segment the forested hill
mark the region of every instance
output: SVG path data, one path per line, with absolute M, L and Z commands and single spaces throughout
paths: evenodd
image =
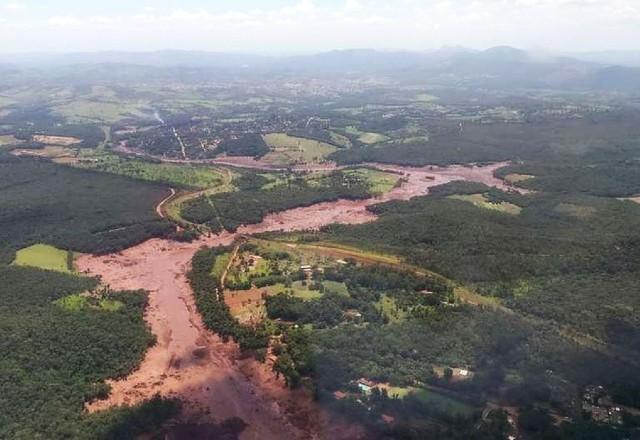
M 156 216 L 155 207 L 169 192 L 164 186 L 135 182 L 128 178 L 59 166 L 48 161 L 14 157 L 0 152 L 0 262 L 6 264 L 12 262 L 16 250 L 41 241 L 65 249 L 83 252 L 107 252 L 124 248 L 153 236 L 161 235 L 172 231 L 170 225 Z

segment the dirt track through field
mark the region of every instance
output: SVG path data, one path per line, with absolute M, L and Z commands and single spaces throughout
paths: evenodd
M 165 218 L 165 214 L 163 208 L 166 203 L 172 198 L 176 195 L 176 191 L 174 188 L 170 188 L 170 194 L 159 203 L 156 207 L 156 212 L 159 217 L 164 218 Z
M 300 397 L 301 391 L 291 392 L 285 388 L 282 380 L 276 380 L 268 365 L 251 360 L 240 360 L 237 346 L 232 343 L 225 344 L 215 335 L 205 329 L 195 307 L 192 294 L 186 278 L 191 258 L 200 247 L 230 245 L 237 236 L 271 231 L 315 229 L 331 223 L 362 223 L 374 220 L 375 216 L 366 210 L 367 206 L 389 200 L 406 200 L 415 196 L 427 194 L 431 187 L 455 180 L 471 180 L 506 189 L 505 183 L 494 177 L 493 172 L 505 163 L 479 167 L 436 167 L 410 168 L 374 165 L 380 169 L 403 174 L 405 184 L 380 197 L 366 200 L 329 202 L 268 215 L 261 224 L 243 226 L 234 234 L 226 232 L 216 236 L 204 237 L 191 243 L 182 243 L 159 239 L 153 239 L 118 253 L 101 256 L 83 255 L 75 262 L 79 270 L 94 275 L 99 275 L 104 283 L 115 289 L 144 289 L 149 291 L 149 305 L 145 317 L 158 342 L 148 350 L 138 370 L 121 380 L 111 381 L 112 391 L 108 399 L 88 404 L 88 411 L 96 411 L 116 405 L 137 403 L 158 394 L 180 398 L 185 404 L 185 416 L 207 420 L 220 421 L 230 417 L 240 417 L 249 425 L 241 435 L 241 439 L 356 438 L 354 431 L 338 430 L 322 432 L 321 413 L 307 396 Z

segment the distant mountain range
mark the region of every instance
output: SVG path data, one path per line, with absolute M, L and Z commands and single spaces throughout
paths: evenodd
M 426 82 L 436 84 L 507 89 L 512 88 L 588 90 L 601 90 L 640 93 L 640 52 L 609 52 L 582 54 L 570 56 L 542 55 L 505 46 L 479 51 L 457 48 L 425 52 L 393 51 L 379 51 L 367 49 L 339 50 L 309 55 L 289 56 L 266 56 L 247 54 L 186 51 L 73 53 L 67 54 L 34 54 L 0 55 L 0 72 L 11 76 L 28 72 L 46 72 L 59 77 L 95 78 L 125 80 L 173 77 L 188 80 L 196 80 L 217 75 L 231 76 L 276 75 L 348 75 L 377 74 L 391 76 L 401 81 Z
M 569 56 L 582 60 L 604 64 L 624 66 L 629 67 L 640 67 L 640 50 L 636 51 L 610 51 L 588 52 L 572 54 Z

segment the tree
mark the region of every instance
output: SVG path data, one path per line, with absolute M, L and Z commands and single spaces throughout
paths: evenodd
M 447 367 L 444 370 L 444 378 L 448 381 L 450 381 L 453 377 L 453 371 L 451 368 Z

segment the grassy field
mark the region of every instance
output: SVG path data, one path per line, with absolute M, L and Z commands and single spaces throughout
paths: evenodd
M 367 264 L 380 264 L 400 267 L 403 263 L 401 259 L 395 255 L 385 254 L 342 244 L 331 242 L 321 242 L 318 244 L 307 244 L 301 241 L 305 234 L 298 232 L 292 232 L 285 235 L 269 236 L 269 241 L 254 238 L 251 240 L 261 244 L 265 243 L 277 249 L 285 249 L 306 255 L 334 259 L 353 259 L 359 262 Z
M 397 322 L 405 320 L 407 316 L 407 312 L 404 311 L 397 306 L 396 301 L 392 298 L 386 295 L 382 295 L 380 300 L 377 305 L 378 309 L 385 315 L 386 315 L 390 322 Z
M 437 101 L 440 99 L 438 97 L 430 94 L 424 93 L 422 93 L 415 96 L 415 100 L 419 102 L 432 102 Z
M 507 174 L 504 178 L 505 181 L 511 184 L 516 184 L 533 178 L 536 176 L 524 174 L 510 173 L 512 174 Z
M 230 256 L 231 258 L 231 253 L 224 253 L 226 254 L 219 255 L 216 259 L 213 267 L 211 271 L 212 275 L 217 279 L 221 278 L 229 262 Z
M 393 142 L 403 144 L 425 143 L 429 141 L 429 136 L 423 135 L 421 136 L 412 136 L 393 141 Z
M 469 416 L 474 411 L 473 407 L 463 402 L 433 391 L 424 389 L 420 389 L 413 393 L 420 401 L 429 407 L 456 416 Z
M 336 151 L 336 147 L 326 143 L 304 138 L 295 137 L 282 133 L 272 133 L 264 136 L 264 140 L 268 144 L 272 151 L 265 156 L 265 160 L 275 164 L 286 165 L 301 163 L 321 162 L 329 155 Z
M 330 293 L 334 293 L 345 296 L 349 296 L 348 288 L 344 282 L 339 282 L 326 280 L 322 283 L 325 289 L 325 292 Z
M 182 206 L 189 201 L 201 196 L 211 195 L 225 192 L 229 192 L 237 190 L 232 183 L 236 175 L 236 174 L 229 169 L 225 168 L 218 169 L 221 179 L 222 179 L 220 184 L 197 192 L 187 192 L 179 195 L 173 198 L 164 206 L 164 210 L 168 218 L 172 221 L 181 225 L 195 227 L 199 226 L 188 221 L 181 216 Z
M 410 393 L 415 391 L 415 388 L 411 387 L 384 386 L 383 388 L 387 391 L 387 395 L 392 398 L 402 399 L 408 396 Z
M 210 188 L 222 185 L 225 180 L 221 171 L 216 168 L 205 166 L 181 165 L 176 164 L 147 162 L 142 160 L 123 158 L 119 156 L 106 153 L 92 158 L 80 159 L 72 165 L 82 168 L 95 170 L 130 177 L 141 180 L 164 183 L 181 187 L 196 189 Z
M 31 156 L 44 157 L 52 160 L 57 163 L 67 163 L 72 164 L 78 161 L 78 157 L 79 153 L 77 149 L 67 147 L 48 145 L 39 149 L 25 150 L 25 154 Z
M 49 158 L 58 164 L 69 165 L 74 167 L 123 176 L 150 182 L 157 182 L 189 189 L 223 188 L 228 191 L 226 183 L 229 179 L 227 172 L 217 167 L 150 162 L 138 159 L 126 158 L 100 150 L 77 149 L 61 146 L 50 145 L 41 149 L 28 151 L 31 155 Z
M 267 179 L 268 183 L 264 184 L 260 189 L 267 190 L 272 189 L 280 186 L 285 185 L 289 182 L 289 175 L 282 173 L 281 174 L 275 173 L 268 173 L 258 175 Z
M 345 175 L 354 177 L 366 181 L 369 186 L 371 192 L 376 195 L 385 193 L 393 189 L 400 179 L 400 175 L 367 168 L 357 168 L 357 169 L 344 170 Z
M 67 147 L 77 144 L 81 143 L 83 140 L 76 137 L 68 136 L 63 136 L 41 135 L 37 134 L 32 136 L 33 141 L 44 144 L 49 145 L 53 145 Z
M 0 135 L 0 146 L 7 145 L 17 144 L 23 142 L 10 135 Z
M 20 266 L 25 266 L 34 267 L 47 270 L 70 273 L 72 269 L 69 265 L 68 255 L 68 251 L 59 249 L 49 245 L 41 244 L 37 244 L 17 251 L 15 260 L 13 264 Z
M 87 122 L 114 123 L 132 116 L 140 117 L 149 116 L 148 112 L 146 112 L 146 103 L 104 101 L 79 99 L 53 107 L 54 111 L 64 117 L 70 122 L 74 122 L 83 123 Z
M 319 291 L 309 289 L 308 286 L 303 285 L 301 281 L 297 281 L 292 284 L 290 288 L 286 288 L 283 284 L 276 284 L 265 288 L 269 295 L 275 295 L 290 289 L 294 297 L 300 298 L 306 301 L 310 300 L 317 299 L 323 296 L 323 293 Z M 331 281 L 323 281 L 322 283 L 325 289 L 325 293 L 338 293 L 336 294 L 347 296 L 348 294 L 347 286 L 343 283 Z
M 570 203 L 559 203 L 554 209 L 554 211 L 568 216 L 580 219 L 586 219 L 594 216 L 597 212 L 597 208 L 590 206 L 586 206 Z
M 73 294 L 60 298 L 53 303 L 67 311 L 72 311 L 76 312 L 91 309 L 112 312 L 120 310 L 125 305 L 121 301 L 105 298 L 101 298 L 98 300 L 82 294 Z
M 365 132 L 360 130 L 353 126 L 349 126 L 344 130 L 349 134 L 357 137 L 358 141 L 368 145 L 384 142 L 390 139 L 389 137 L 382 134 L 371 132 Z
M 350 148 L 352 147 L 352 143 L 349 139 L 348 137 L 332 131 L 330 135 L 332 142 L 336 144 L 345 148 Z
M 481 208 L 493 210 L 501 212 L 508 214 L 516 215 L 520 214 L 522 208 L 516 205 L 506 202 L 495 203 L 491 202 L 482 194 L 472 194 L 470 195 L 453 195 L 448 197 L 452 199 L 465 201 L 471 203 L 475 206 Z
M 293 283 L 291 288 L 294 296 L 302 299 L 306 301 L 322 297 L 322 293 L 316 290 L 311 290 L 306 286 L 303 285 L 301 281 L 297 281 Z
M 227 278 L 229 285 L 240 283 L 245 283 L 249 281 L 250 276 L 257 277 L 265 276 L 270 274 L 268 259 L 261 258 L 255 259 L 252 265 L 248 263 L 251 258 L 252 260 L 250 253 L 244 252 L 238 255 L 228 273 Z M 228 258 L 223 258 L 227 264 L 228 262 Z
M 12 99 L 4 96 L 0 96 L 0 108 L 3 107 L 10 105 L 16 102 Z

